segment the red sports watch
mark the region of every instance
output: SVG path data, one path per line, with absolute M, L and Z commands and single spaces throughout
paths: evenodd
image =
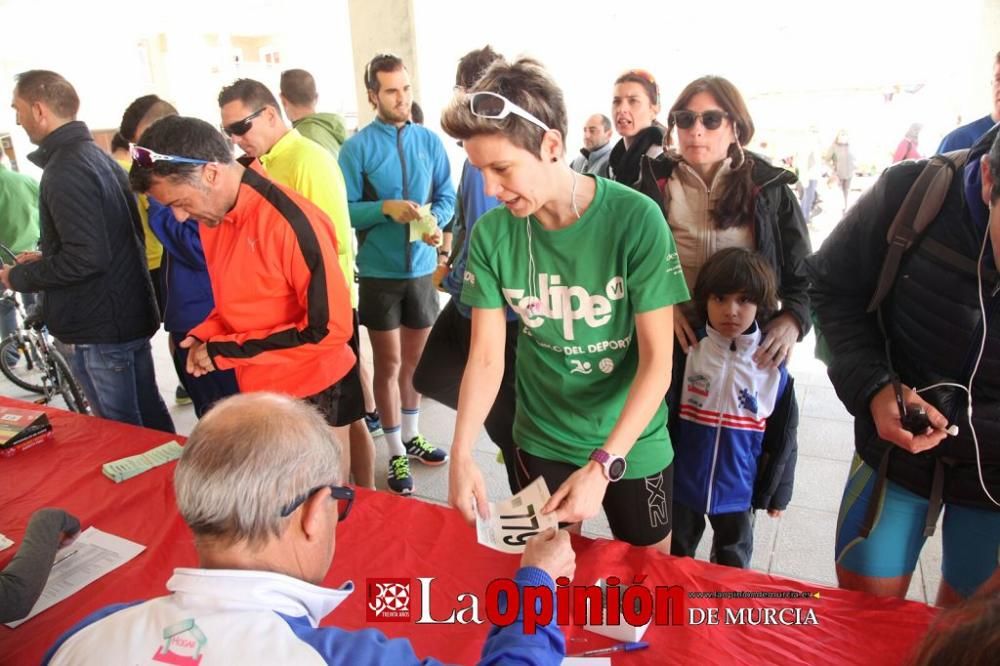
M 611 454 L 602 449 L 598 448 L 590 454 L 589 459 L 599 463 L 603 470 L 605 477 L 611 482 L 616 482 L 623 478 L 627 466 L 625 458 Z

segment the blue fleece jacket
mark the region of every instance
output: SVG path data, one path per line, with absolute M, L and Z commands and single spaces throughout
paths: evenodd
M 382 202 L 386 200 L 409 200 L 421 205 L 428 203 L 439 227 L 443 227 L 451 220 L 455 202 L 455 191 L 450 179 L 450 166 L 441 140 L 427 128 L 409 122 L 399 128 L 376 119 L 344 143 L 339 156 L 339 162 L 346 184 L 352 226 L 358 231 L 359 248 L 357 258 L 358 276 L 389 279 L 408 279 L 432 274 L 437 264 L 436 249 L 420 241 L 409 242 L 409 225 L 398 223 L 382 212 Z

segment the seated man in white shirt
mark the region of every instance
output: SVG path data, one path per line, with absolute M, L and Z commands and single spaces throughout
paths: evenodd
M 311 407 L 287 397 L 268 393 L 238 394 L 219 403 L 201 419 L 190 436 L 175 473 L 175 491 L 180 512 L 193 532 L 201 568 L 178 568 L 167 584 L 170 595 L 148 601 L 110 607 L 91 615 L 58 640 L 43 660 L 44 664 L 172 663 L 225 664 L 401 664 L 436 663 L 431 657 L 420 661 L 406 639 L 389 639 L 376 630 L 347 631 L 334 627 L 318 628 L 319 622 L 353 591 L 352 582 L 333 590 L 320 586 L 334 557 L 337 522 L 347 518 L 354 496 L 352 489 L 339 485 L 344 476 L 337 447 L 323 418 Z M 566 650 L 562 633 L 554 623 L 525 634 L 520 619 L 507 627 L 493 627 L 484 646 L 481 663 L 560 664 Z M 566 533 L 549 531 L 530 540 L 514 580 L 519 585 L 546 585 L 553 590 L 555 577 L 574 574 L 575 558 Z

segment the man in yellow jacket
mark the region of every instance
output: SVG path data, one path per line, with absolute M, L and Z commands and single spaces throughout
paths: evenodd
M 218 99 L 223 130 L 249 157 L 258 159 L 271 179 L 293 189 L 319 207 L 332 221 L 338 245 L 338 262 L 350 288 L 352 305 L 356 310 L 357 302 L 354 290 L 354 252 L 344 179 L 336 159 L 326 150 L 288 125 L 282 115 L 278 101 L 265 85 L 252 79 L 239 79 L 221 90 Z M 374 443 L 362 418 L 350 426 L 351 471 L 357 485 L 374 488 Z M 358 355 L 357 315 L 355 311 L 355 333 L 351 346 Z M 361 390 L 359 381 L 346 384 Z M 359 372 L 356 364 L 351 373 Z

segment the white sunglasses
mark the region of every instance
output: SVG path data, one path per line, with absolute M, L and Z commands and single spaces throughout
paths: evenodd
M 482 91 L 473 93 L 469 97 L 470 109 L 475 116 L 489 119 L 502 120 L 512 113 L 531 122 L 546 131 L 551 129 L 535 116 L 501 95 L 491 92 Z

